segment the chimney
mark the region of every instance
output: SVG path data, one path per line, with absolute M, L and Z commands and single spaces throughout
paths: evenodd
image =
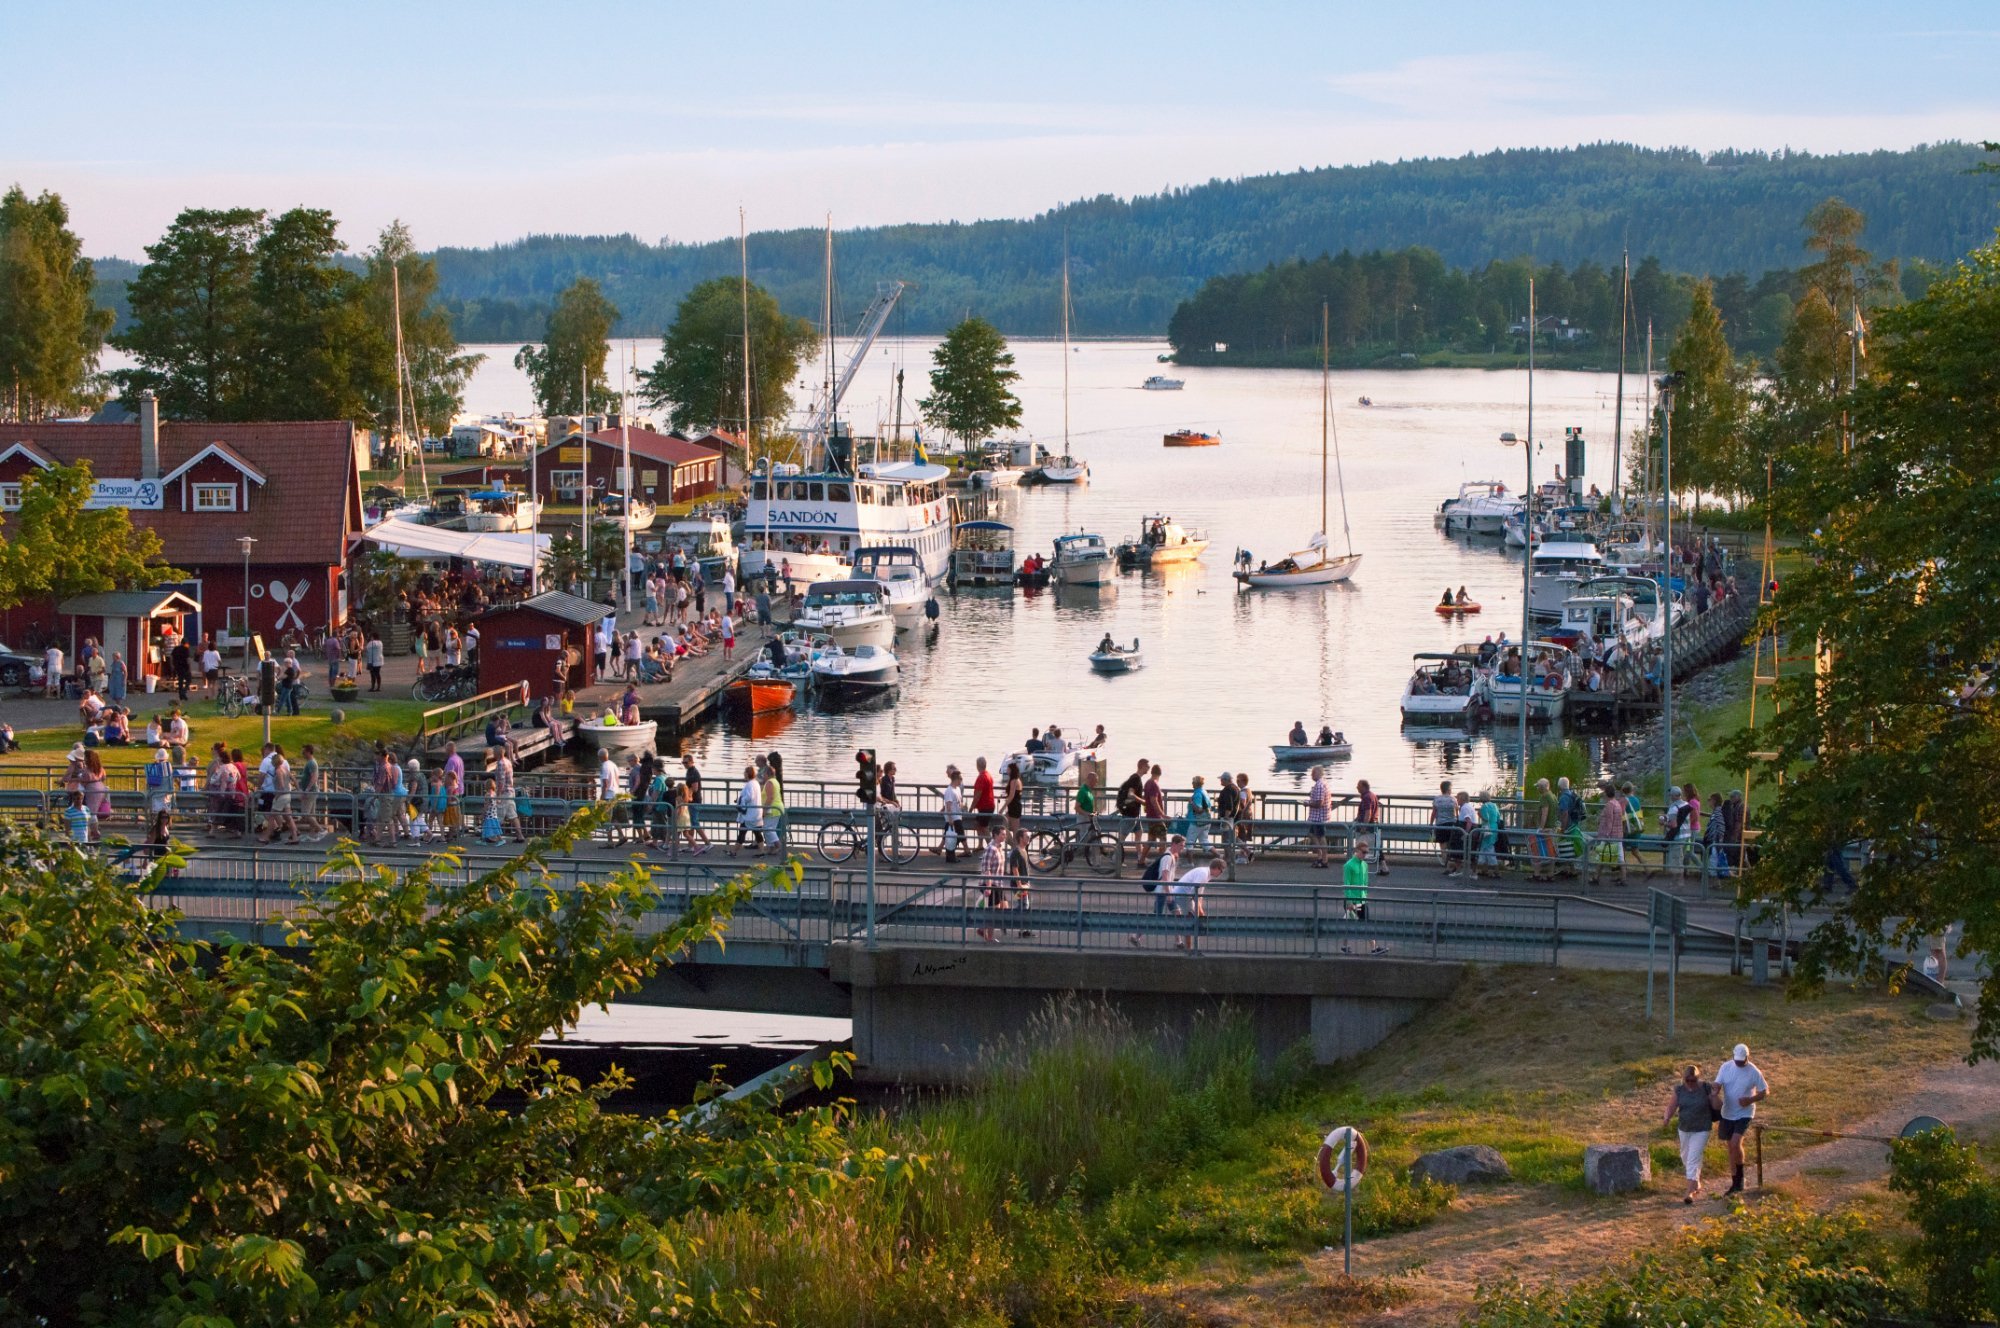
M 140 393 L 138 414 L 140 443 L 140 479 L 155 480 L 160 477 L 159 429 L 159 411 L 157 399 L 153 391 L 149 389 Z

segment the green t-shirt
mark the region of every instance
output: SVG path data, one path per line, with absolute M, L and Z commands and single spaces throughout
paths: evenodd
M 1080 784 L 1077 793 L 1075 806 L 1079 815 L 1089 816 L 1094 814 L 1096 805 L 1094 790 L 1087 784 Z
M 1351 901 L 1366 901 L 1369 876 L 1369 867 L 1366 858 L 1361 856 L 1351 856 L 1346 860 L 1343 869 L 1344 896 Z

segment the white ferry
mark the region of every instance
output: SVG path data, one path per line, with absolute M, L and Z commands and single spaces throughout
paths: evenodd
M 767 565 L 788 569 L 794 585 L 851 577 L 854 555 L 865 547 L 896 546 L 914 551 L 927 588 L 944 580 L 951 556 L 951 508 L 946 483 L 948 468 L 921 460 L 861 465 L 853 475 L 834 471 L 811 473 L 754 476 L 743 526 L 743 568 L 746 579 L 762 575 Z

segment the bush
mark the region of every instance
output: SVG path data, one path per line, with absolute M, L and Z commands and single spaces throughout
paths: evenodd
M 1858 1328 L 1907 1308 L 1903 1297 L 1881 1272 L 1888 1251 L 1856 1213 L 1821 1215 L 1786 1202 L 1768 1202 L 1682 1229 L 1665 1248 L 1643 1252 L 1623 1267 L 1570 1286 L 1528 1290 L 1515 1281 L 1482 1291 L 1467 1328 L 1647 1328 L 1654 1324 L 1726 1325 L 1730 1328 L 1791 1328 L 1808 1323 L 1818 1328 Z
M 2000 1183 L 1982 1163 L 1976 1146 L 1960 1146 L 1949 1127 L 1894 1141 L 1891 1150 L 1890 1190 L 1910 1196 L 1910 1217 L 1921 1233 L 1911 1257 L 1920 1273 L 1928 1309 L 1941 1320 L 1991 1319 L 2000 1314 Z
M 1567 777 L 1573 786 L 1580 791 L 1588 785 L 1592 775 L 1592 766 L 1587 752 L 1580 744 L 1566 740 L 1535 752 L 1529 761 L 1523 784 L 1523 791 L 1532 790 L 1539 779 L 1547 778 L 1552 789 L 1557 788 L 1559 778 Z

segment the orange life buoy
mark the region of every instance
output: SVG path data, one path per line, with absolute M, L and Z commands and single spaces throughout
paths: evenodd
M 1338 1192 L 1362 1180 L 1368 1161 L 1368 1143 L 1360 1131 L 1351 1127 L 1339 1126 L 1332 1130 L 1323 1141 L 1317 1156 L 1317 1173 L 1322 1186 L 1329 1191 Z M 1351 1164 L 1346 1156 L 1351 1146 Z

